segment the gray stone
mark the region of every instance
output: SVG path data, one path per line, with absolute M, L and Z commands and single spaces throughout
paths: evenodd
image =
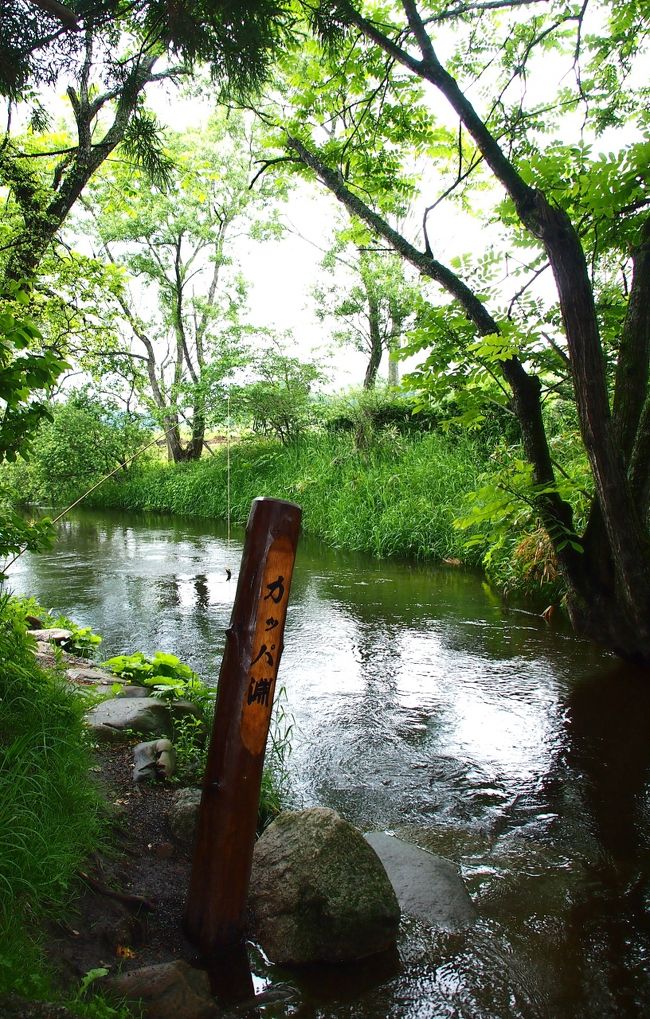
M 49 629 L 27 630 L 28 635 L 33 637 L 39 642 L 47 642 L 59 645 L 72 638 L 72 632 L 66 629 L 60 628 L 51 628 Z
M 108 739 L 120 739 L 129 734 L 124 731 L 160 736 L 172 736 L 172 717 L 181 718 L 191 714 L 199 716 L 198 708 L 186 701 L 163 702 L 159 699 L 151 697 L 137 697 L 132 698 L 112 698 L 93 707 L 86 715 L 87 724 L 96 736 Z
M 66 674 L 67 678 L 72 682 L 84 685 L 89 684 L 101 685 L 109 688 L 114 684 L 123 684 L 125 681 L 121 678 L 115 676 L 107 670 L 97 667 L 89 666 L 81 668 L 76 667 L 67 669 Z
M 435 927 L 448 931 L 456 931 L 473 923 L 478 916 L 456 866 L 450 861 L 383 832 L 370 832 L 364 837 L 373 848 L 382 862 L 394 888 L 402 911 Z
M 129 698 L 142 697 L 147 695 L 148 691 L 141 686 L 133 685 L 125 685 L 114 695 L 118 698 Z
M 160 778 L 169 778 L 174 774 L 176 761 L 176 752 L 170 740 L 166 739 L 161 739 L 153 741 L 138 743 L 133 750 L 134 759 L 133 772 L 133 780 L 137 782 Z
M 106 991 L 129 1002 L 141 1002 L 142 1014 L 145 1019 L 218 1019 L 223 1015 L 211 995 L 208 975 L 205 971 L 194 969 L 181 960 L 175 962 L 152 965 L 105 978 L 100 985 Z
M 391 948 L 395 944 L 400 915 L 397 899 L 380 860 L 359 831 L 332 810 L 321 808 L 282 813 L 266 830 L 255 846 L 249 903 L 254 934 L 268 957 L 277 964 L 354 961 Z
M 191 787 L 178 790 L 172 797 L 168 818 L 171 831 L 177 838 L 189 840 L 193 838 L 196 826 L 201 797 L 201 789 Z

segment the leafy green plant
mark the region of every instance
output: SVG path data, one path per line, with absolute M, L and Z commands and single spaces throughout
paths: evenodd
M 27 630 L 33 628 L 33 622 L 27 620 L 28 616 L 39 620 L 44 628 L 58 628 L 70 631 L 71 636 L 63 642 L 61 646 L 64 651 L 82 657 L 91 658 L 103 639 L 89 627 L 80 626 L 74 621 L 62 614 L 53 614 L 52 610 L 46 609 L 34 598 L 24 598 L 12 597 L 8 604 L 8 609 Z
M 467 494 L 476 488 L 480 476 L 489 466 L 487 454 L 473 436 L 463 433 L 449 435 L 434 431 L 399 434 L 391 427 L 374 433 L 362 454 L 355 446 L 353 436 L 344 431 L 304 433 L 297 442 L 284 446 L 274 440 L 241 441 L 230 448 L 231 521 L 245 524 L 252 499 L 261 494 L 298 502 L 303 508 L 303 530 L 338 548 L 348 548 L 379 556 L 395 555 L 426 559 L 454 556 L 476 565 L 481 561 L 477 550 L 468 554 L 452 521 L 460 514 Z M 227 512 L 227 451 L 220 449 L 212 456 L 195 463 L 174 465 L 154 464 L 133 468 L 117 484 L 107 483 L 93 498 L 93 505 L 183 513 L 225 519 Z
M 189 666 L 181 662 L 179 658 L 172 654 L 156 651 L 152 657 L 139 652 L 129 655 L 114 656 L 103 663 L 104 667 L 108 668 L 116 675 L 129 679 L 132 683 L 146 687 L 151 691 L 152 695 L 168 700 L 181 699 L 189 699 L 201 706 L 213 699 L 214 693 Z
M 286 708 L 286 691 L 283 686 L 276 694 L 268 739 L 259 800 L 257 828 L 259 834 L 279 812 L 287 807 L 291 797 L 291 786 L 289 768 L 289 759 L 291 751 L 291 739 L 294 723 L 293 718 Z M 213 715 L 211 710 L 201 718 L 190 716 L 175 721 L 173 741 L 177 753 L 176 780 L 183 784 L 200 784 L 204 776 L 207 758 L 209 736 L 211 731 Z
M 86 388 L 71 393 L 65 402 L 52 403 L 48 407 L 48 419 L 42 423 L 33 441 L 33 453 L 28 462 L 11 468 L 9 477 L 20 492 L 21 502 L 44 502 L 61 505 L 72 502 L 113 470 L 117 468 L 147 443 L 151 435 L 140 417 L 122 412 L 107 398 L 99 400 Z
M 210 720 L 190 715 L 174 721 L 174 735 L 173 742 L 177 756 L 175 777 L 181 784 L 198 784 L 202 781 L 206 766 L 207 750 L 207 740 L 210 729 Z
M 97 992 L 95 986 L 96 982 L 108 974 L 110 969 L 103 967 L 98 967 L 88 970 L 80 981 L 78 989 L 74 996 L 66 1001 L 66 1005 L 74 1010 L 75 1014 L 86 1019 L 135 1019 L 142 1013 L 136 1005 L 135 1009 L 127 1004 L 108 1000 L 101 992 Z
M 54 625 L 71 631 L 71 637 L 66 639 L 61 646 L 66 652 L 85 658 L 92 658 L 103 639 L 89 627 L 81 627 L 64 616 L 59 616 L 54 620 Z

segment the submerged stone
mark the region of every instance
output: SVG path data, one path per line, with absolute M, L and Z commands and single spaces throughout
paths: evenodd
M 455 931 L 473 923 L 477 917 L 477 913 L 457 868 L 451 861 L 383 832 L 369 832 L 365 837 L 382 862 L 391 881 L 402 911 L 432 926 L 448 931 Z

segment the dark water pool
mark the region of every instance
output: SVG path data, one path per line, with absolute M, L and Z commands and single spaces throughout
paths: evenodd
M 481 917 L 477 925 L 463 934 L 444 934 L 405 919 L 397 960 L 303 981 L 301 1005 L 273 1005 L 270 1014 L 312 1017 L 433 1019 L 437 1017 L 614 1017 L 650 1014 L 650 676 L 630 669 L 572 634 L 502 604 L 474 573 L 399 562 L 380 562 L 303 540 L 297 561 L 280 675 L 295 722 L 291 768 L 297 802 L 332 806 L 362 828 L 388 829 L 457 862 Z M 103 654 L 161 649 L 178 654 L 210 682 L 217 676 L 242 547 L 241 533 L 228 544 L 222 527 L 203 520 L 83 512 L 60 524 L 60 540 L 53 554 L 22 557 L 11 570 L 10 586 L 98 630 L 104 637 Z

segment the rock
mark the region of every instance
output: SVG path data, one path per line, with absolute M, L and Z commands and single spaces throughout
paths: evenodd
M 168 816 L 170 829 L 177 838 L 191 840 L 195 831 L 201 797 L 201 790 L 197 788 L 185 788 L 177 791 L 172 798 Z
M 72 638 L 72 632 L 66 629 L 58 628 L 53 628 L 49 629 L 45 629 L 27 630 L 28 635 L 34 637 L 37 641 L 53 643 L 59 645 Z
M 211 996 L 208 976 L 205 971 L 194 969 L 181 960 L 175 962 L 152 965 L 103 979 L 100 986 L 111 994 L 131 1002 L 142 1001 L 142 1013 L 145 1019 L 219 1019 L 222 1013 Z
M 158 736 L 172 736 L 172 717 L 181 718 L 191 714 L 199 716 L 198 708 L 186 701 L 163 702 L 159 699 L 151 697 L 134 697 L 132 698 L 113 698 L 96 705 L 86 713 L 86 722 L 96 736 L 109 739 L 120 739 L 127 735 L 126 730 L 137 733 L 150 734 Z
M 115 676 L 107 670 L 97 667 L 89 666 L 82 668 L 70 668 L 66 670 L 66 676 L 71 682 L 83 685 L 91 684 L 109 687 L 116 683 L 122 685 L 125 681 L 121 678 Z
M 435 927 L 448 931 L 456 931 L 475 922 L 477 913 L 456 866 L 450 861 L 383 832 L 372 832 L 365 835 L 366 840 L 374 849 L 384 866 L 395 891 L 402 911 Z
M 150 851 L 156 859 L 164 860 L 171 859 L 175 854 L 175 846 L 170 842 L 160 842 L 162 843 L 150 844 L 148 847 Z
M 129 698 L 142 697 L 147 695 L 148 691 L 141 686 L 135 685 L 125 685 L 114 695 L 118 698 L 122 698 L 126 697 Z
M 169 778 L 175 772 L 176 752 L 170 740 L 166 739 L 160 739 L 154 741 L 139 743 L 133 749 L 134 760 L 133 771 L 133 780 L 137 782 L 157 778 Z
M 313 808 L 305 811 L 282 813 L 264 832 L 255 846 L 249 900 L 254 933 L 268 957 L 277 964 L 354 961 L 391 948 L 395 945 L 400 916 L 397 898 L 379 858 L 357 829 L 343 820 L 334 810 Z

